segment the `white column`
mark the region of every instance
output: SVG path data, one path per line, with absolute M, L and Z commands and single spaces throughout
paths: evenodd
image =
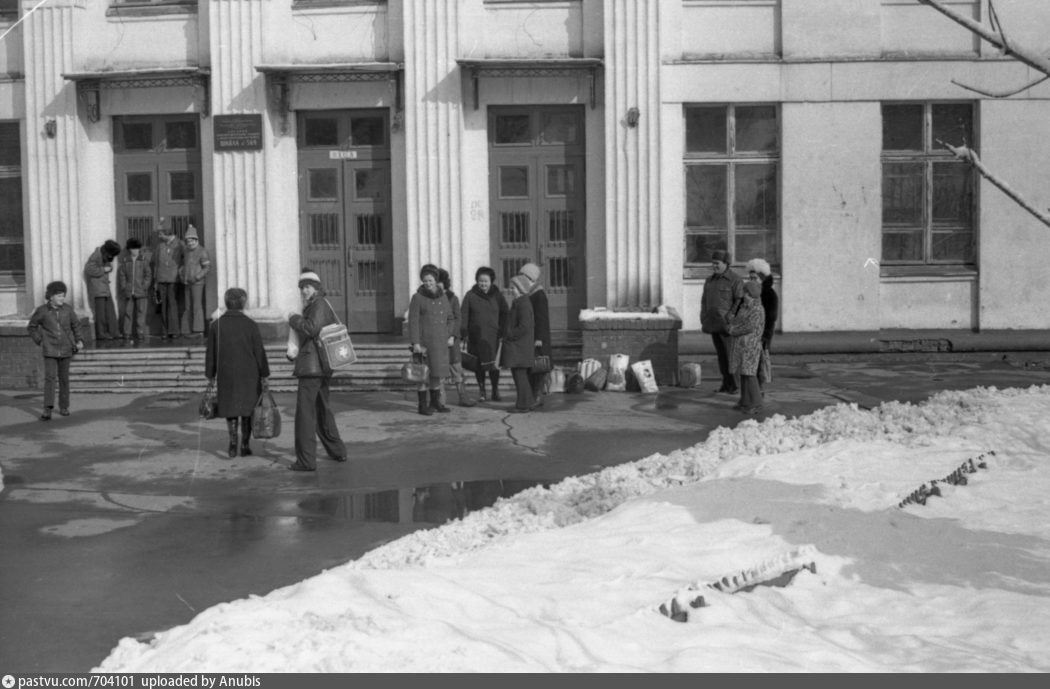
M 612 306 L 658 305 L 662 299 L 660 186 L 661 182 L 660 154 L 659 29 L 659 0 L 605 0 L 605 65 L 606 161 L 607 303 Z M 638 120 L 634 128 L 627 125 L 627 113 L 632 108 L 638 108 Z
M 77 143 L 80 127 L 77 121 L 76 85 L 63 79 L 62 73 L 73 71 L 73 12 L 83 6 L 83 0 L 52 0 L 27 15 L 22 25 L 25 60 L 25 128 L 27 157 L 24 168 L 23 182 L 28 190 L 27 296 L 29 305 L 42 303 L 46 283 L 56 280 L 65 281 L 70 291 L 71 302 L 79 312 L 89 312 L 82 269 L 91 248 L 82 237 L 78 190 Z M 44 132 L 48 120 L 56 122 L 53 139 Z
M 419 268 L 427 262 L 446 268 L 454 276 L 461 274 L 462 261 L 460 147 L 462 93 L 460 71 L 456 62 L 459 32 L 459 0 L 429 0 L 423 3 L 412 0 L 403 3 L 405 66 L 404 90 L 406 153 L 408 264 L 410 283 L 415 286 Z
M 264 0 L 212 0 L 207 3 L 211 62 L 211 115 L 262 113 L 263 117 L 263 151 L 214 152 L 210 159 L 211 164 L 215 226 L 211 231 L 219 303 L 226 289 L 235 286 L 245 289 L 249 296 L 249 309 L 265 309 L 272 303 L 271 282 L 274 290 L 284 288 L 294 295 L 295 283 L 279 284 L 272 280 L 283 245 L 269 242 L 273 232 L 267 211 L 267 179 L 265 165 L 265 152 L 272 142 L 264 79 L 254 68 L 262 62 Z M 294 188 L 272 190 L 276 195 L 290 195 L 294 202 L 298 195 Z M 286 228 L 290 235 L 297 236 L 297 227 Z M 210 141 L 204 150 L 211 151 Z

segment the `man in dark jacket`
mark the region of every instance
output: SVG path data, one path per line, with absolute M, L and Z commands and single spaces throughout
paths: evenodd
M 180 311 L 179 307 L 180 295 L 179 269 L 182 265 L 183 249 L 182 242 L 176 237 L 173 229 L 162 219 L 159 234 L 160 239 L 152 254 L 152 269 L 154 281 L 154 290 L 160 305 L 164 337 L 170 340 L 180 336 Z
M 305 473 L 316 471 L 316 447 L 318 436 L 329 458 L 338 462 L 347 462 L 347 452 L 331 410 L 329 382 L 332 372 L 322 359 L 318 349 L 317 339 L 324 326 L 339 322 L 324 295 L 319 276 L 311 269 L 303 269 L 298 283 L 304 306 L 302 314 L 292 314 L 288 325 L 298 333 L 300 344 L 294 365 L 293 374 L 298 380 L 297 400 L 294 425 L 296 460 L 288 469 Z
M 59 414 L 69 416 L 70 394 L 69 374 L 71 358 L 83 345 L 78 319 L 72 307 L 65 302 L 67 290 L 65 283 L 56 281 L 48 284 L 45 293 L 46 303 L 36 309 L 29 319 L 27 330 L 33 342 L 42 348 L 45 375 L 44 388 L 44 408 L 40 419 L 46 421 L 51 420 L 57 386 L 59 401 Z
M 103 343 L 120 338 L 115 306 L 111 290 L 111 280 L 110 276 L 114 269 L 113 259 L 122 252 L 120 246 L 115 240 L 107 240 L 91 254 L 85 265 L 84 272 L 90 302 L 94 317 L 94 328 L 96 343 Z
M 733 311 L 743 298 L 743 281 L 729 266 L 731 259 L 729 253 L 723 250 L 715 250 L 712 254 L 712 276 L 705 281 L 701 301 L 700 316 L 702 332 L 711 334 L 716 351 L 719 370 L 723 381 L 717 392 L 736 394 L 739 388 L 737 377 L 730 373 L 728 353 L 731 339 L 727 334 L 725 322 L 728 314 Z

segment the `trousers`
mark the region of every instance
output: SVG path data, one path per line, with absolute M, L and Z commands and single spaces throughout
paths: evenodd
M 316 456 L 317 440 L 319 437 L 325 450 L 330 457 L 345 457 L 347 454 L 344 442 L 341 438 L 330 404 L 330 394 L 329 379 L 325 377 L 300 377 L 298 383 L 294 425 L 295 437 L 294 443 L 297 463 L 311 469 L 316 468 Z

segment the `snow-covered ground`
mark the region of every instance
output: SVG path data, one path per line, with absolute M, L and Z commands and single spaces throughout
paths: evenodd
M 1050 387 L 940 393 L 923 405 L 889 403 L 869 412 L 844 404 L 791 420 L 780 416 L 718 429 L 702 444 L 527 491 L 439 528 L 417 532 L 296 585 L 214 607 L 145 644 L 126 637 L 94 670 L 108 672 L 513 672 L 912 671 L 935 672 L 1050 671 Z M 947 477 L 973 459 L 967 485 L 940 484 L 941 497 L 897 507 L 922 484 Z M 797 569 L 788 586 L 731 591 Z M 684 623 L 660 613 L 661 608 L 686 611 Z

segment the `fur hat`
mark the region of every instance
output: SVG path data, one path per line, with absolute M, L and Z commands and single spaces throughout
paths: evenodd
M 760 297 L 762 288 L 760 283 L 755 280 L 749 280 L 744 282 L 744 292 L 749 296 L 755 298 Z
M 126 250 L 138 249 L 142 249 L 142 244 L 141 240 L 135 237 L 130 237 L 126 242 Z
M 48 300 L 55 294 L 68 294 L 67 287 L 65 283 L 61 281 L 54 281 L 46 285 L 45 292 L 45 299 Z
M 747 270 L 750 272 L 754 272 L 764 277 L 772 274 L 769 263 L 763 259 L 759 258 L 754 258 L 747 262 Z
M 101 253 L 103 260 L 111 260 L 121 253 L 121 246 L 114 240 L 110 239 L 105 241 L 101 248 Z
M 300 289 L 305 285 L 309 284 L 313 286 L 318 290 L 322 290 L 321 282 L 318 274 L 311 269 L 304 267 L 301 272 L 298 284 Z
M 426 264 L 420 268 L 419 276 L 421 281 L 425 275 L 432 275 L 436 281 L 440 282 L 440 269 L 432 264 Z
M 729 252 L 725 250 L 720 249 L 712 252 L 711 256 L 712 262 L 717 261 L 729 264 L 731 263 L 731 258 Z
M 199 236 L 197 230 L 194 225 L 190 224 L 184 235 L 184 239 L 198 239 L 199 242 Z
M 529 293 L 532 284 L 528 277 L 523 275 L 518 275 L 510 280 L 511 285 L 520 291 L 523 295 Z
M 530 262 L 523 265 L 519 271 L 519 275 L 522 275 L 526 277 L 532 282 L 536 282 L 539 280 L 541 273 L 540 267 L 535 264 Z

